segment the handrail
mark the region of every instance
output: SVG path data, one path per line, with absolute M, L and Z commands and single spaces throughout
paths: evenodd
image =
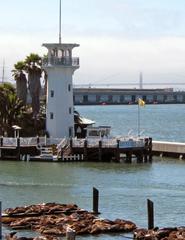
M 75 57 L 77 58 L 67 57 L 60 57 L 62 58 L 51 56 L 53 57 L 47 58 L 49 57 L 43 58 L 43 66 L 56 65 L 69 66 L 73 66 L 78 67 L 79 65 L 79 58 Z
M 140 138 L 135 139 L 127 138 L 121 138 L 119 139 L 115 138 L 101 139 L 82 139 L 78 139 L 74 138 L 72 141 L 73 145 L 73 147 L 82 148 L 84 147 L 84 144 L 85 140 L 87 141 L 87 146 L 91 148 L 95 148 L 99 146 L 99 142 L 101 141 L 102 145 L 102 147 L 111 148 L 116 148 L 118 144 L 118 140 L 119 140 L 119 148 L 123 148 L 140 147 L 144 147 L 145 145 L 144 139 L 138 139 Z
M 91 148 L 95 148 L 99 147 L 99 143 L 101 140 L 101 143 L 102 147 L 107 148 L 114 148 L 118 146 L 118 141 L 119 143 L 119 148 L 138 147 L 144 147 L 145 143 L 144 138 L 136 138 L 120 137 L 119 139 L 115 138 L 107 138 L 93 139 L 95 138 L 81 139 L 73 138 L 72 141 L 72 146 L 75 147 L 83 148 L 85 144 L 85 141 L 87 141 L 87 146 Z M 36 146 L 41 145 L 39 146 L 52 145 L 57 145 L 57 149 L 61 149 L 65 147 L 68 143 L 69 146 L 69 139 L 65 138 L 52 138 L 40 137 L 22 138 L 21 136 L 20 141 L 20 146 Z M 3 137 L 2 146 L 17 146 L 17 138 L 11 138 Z

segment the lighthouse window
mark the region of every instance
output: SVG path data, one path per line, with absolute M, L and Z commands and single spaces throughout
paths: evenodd
M 50 112 L 50 119 L 54 119 L 54 115 L 53 112 Z
M 52 99 L 54 96 L 54 90 L 51 90 L 50 95 Z
M 71 90 L 71 86 L 72 85 L 68 84 L 68 89 L 69 93 Z

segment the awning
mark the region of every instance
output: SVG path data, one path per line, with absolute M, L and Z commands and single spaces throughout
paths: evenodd
M 80 124 L 89 125 L 95 124 L 95 121 L 93 121 L 89 119 L 79 116 L 79 122 Z

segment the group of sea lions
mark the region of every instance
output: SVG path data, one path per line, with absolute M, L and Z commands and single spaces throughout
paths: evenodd
M 41 204 L 33 205 L 22 207 L 10 208 L 5 210 L 3 215 L 2 222 L 14 230 L 20 230 L 29 229 L 38 232 L 43 237 L 31 238 L 27 240 L 37 240 L 41 239 L 54 240 L 61 236 L 65 236 L 66 232 L 69 227 L 78 235 L 87 234 L 94 234 L 118 232 L 132 232 L 137 226 L 132 222 L 121 219 L 117 219 L 113 221 L 106 219 L 101 219 L 97 217 L 94 213 L 81 209 L 75 204 L 67 204 L 47 203 L 45 204 Z M 16 237 L 16 234 L 13 234 L 7 237 L 8 240 L 14 239 L 19 240 L 24 239 Z
M 144 229 L 138 229 L 134 230 L 134 238 L 138 240 L 185 240 L 185 227 L 176 227 L 172 228 L 161 228 L 163 229 L 155 228 L 150 230 Z

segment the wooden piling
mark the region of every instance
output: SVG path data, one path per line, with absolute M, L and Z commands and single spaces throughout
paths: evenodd
M 145 148 L 144 152 L 143 156 L 144 154 L 143 158 L 145 164 L 146 163 L 148 162 L 148 138 L 145 138 L 144 140 L 145 144 Z
M 17 160 L 20 160 L 18 161 L 22 160 L 20 158 L 20 138 L 18 136 L 17 141 Z
M 101 163 L 102 159 L 102 141 L 100 139 L 99 144 L 98 155 L 98 159 Z
M 2 239 L 2 202 L 0 200 L 0 240 Z
M 0 146 L 3 147 L 3 136 L 1 136 L 0 141 Z
M 1 136 L 0 141 L 0 146 L 3 147 L 3 136 Z M 3 150 L 1 148 L 0 157 L 2 161 L 3 158 Z
M 75 240 L 76 236 L 76 232 L 72 229 L 69 227 L 67 227 L 66 232 L 66 240 Z
M 127 152 L 126 155 L 126 161 L 124 162 L 128 163 L 132 163 L 132 153 L 131 152 Z
M 147 200 L 147 205 L 148 219 L 148 229 L 153 229 L 154 227 L 154 205 L 152 201 L 148 199 Z
M 137 158 L 137 163 L 143 163 L 143 153 L 142 152 L 138 152 L 136 156 Z
M 71 137 L 70 142 L 70 147 L 72 150 L 73 146 L 73 139 Z
M 64 157 L 64 152 L 62 148 L 61 150 L 61 157 L 62 161 Z
M 149 162 L 152 162 L 153 159 L 151 158 L 153 157 L 152 154 L 152 138 L 149 138 L 148 143 L 148 152 L 149 158 Z
M 97 190 L 94 186 L 93 188 L 93 212 L 96 214 L 100 213 L 99 212 L 99 208 L 98 210 L 99 206 L 99 193 L 98 188 Z
M 120 162 L 120 147 L 119 149 L 120 140 L 117 140 L 117 144 L 116 153 L 116 161 L 119 162 Z
M 38 135 L 36 140 L 37 142 L 37 147 L 40 143 L 40 139 Z
M 84 161 L 87 161 L 88 160 L 87 147 L 88 143 L 86 139 L 84 142 L 84 150 L 83 148 L 84 152 L 83 154 L 84 156 Z

